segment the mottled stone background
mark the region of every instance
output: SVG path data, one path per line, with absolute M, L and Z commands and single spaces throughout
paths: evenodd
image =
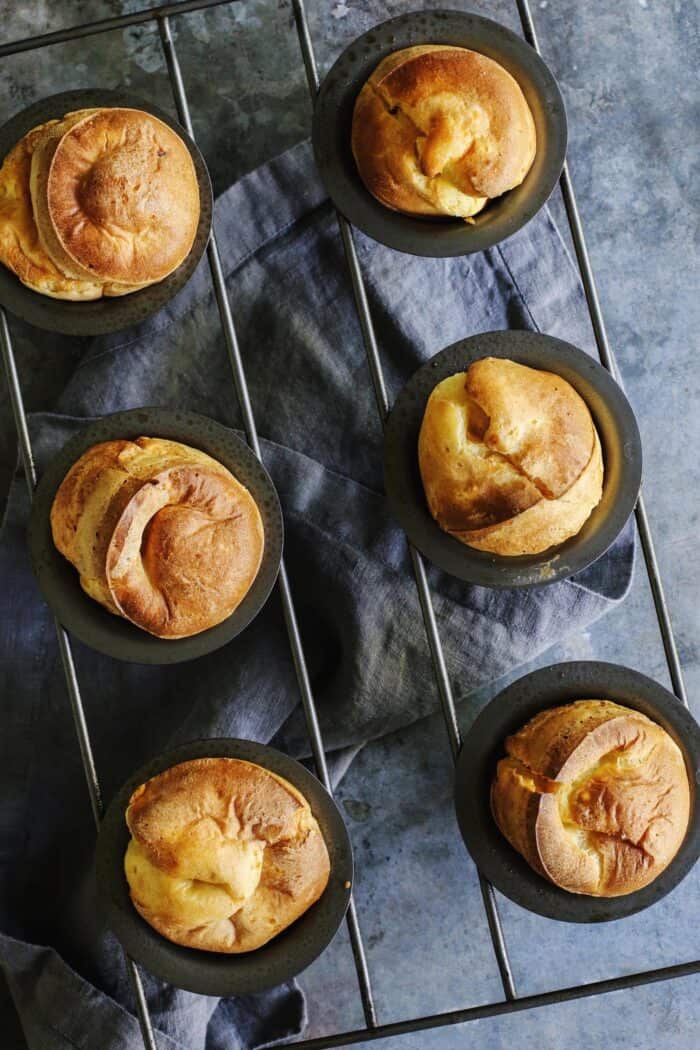
M 700 479 L 697 340 L 700 310 L 694 254 L 696 226 L 698 5 L 690 0 L 532 0 L 542 48 L 564 91 L 570 122 L 570 161 L 612 341 L 640 424 L 645 448 L 645 491 L 692 703 L 700 714 L 698 483 Z M 339 791 L 355 844 L 358 870 L 357 899 L 381 1021 L 497 1000 L 502 996 L 473 867 L 460 842 L 452 812 L 449 755 L 443 728 L 437 717 L 364 749 Z M 197 133 L 217 190 L 308 134 L 310 108 L 288 0 L 249 0 L 172 21 Z M 696 977 L 596 999 L 373 1044 L 399 1050 L 445 1050 L 471 1044 L 482 1048 L 682 1050 L 700 1045 L 700 979 Z M 698 957 L 699 945 L 700 870 L 668 898 L 642 915 L 601 927 L 578 928 L 547 922 L 500 900 L 519 992 L 525 994 Z M 173 108 L 156 30 L 145 25 L 2 60 L 0 67 L 0 120 L 48 93 L 86 86 L 126 87 Z M 643 567 L 638 564 L 633 591 L 623 607 L 582 636 L 572 637 L 540 661 L 598 657 L 628 664 L 667 683 L 667 676 Z M 345 932 L 301 980 L 309 994 L 312 1035 L 358 1025 L 362 1020 Z M 417 0 L 308 0 L 312 32 L 322 72 L 353 37 L 384 17 L 420 6 Z M 5 41 L 143 7 L 133 0 L 4 0 L 0 6 Z M 81 344 L 67 340 L 59 356 L 46 360 L 39 332 L 17 328 L 19 364 L 29 409 L 50 407 L 53 391 L 71 370 Z M 516 3 L 504 0 L 447 1 L 425 4 L 475 10 L 517 28 Z M 5 485 L 15 445 L 5 403 L 0 423 Z M 494 683 L 482 698 L 488 699 L 504 683 Z

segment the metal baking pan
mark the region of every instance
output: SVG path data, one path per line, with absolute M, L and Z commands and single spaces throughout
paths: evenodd
M 112 414 L 88 425 L 69 441 L 51 463 L 39 481 L 32 506 L 28 534 L 31 563 L 42 594 L 62 626 L 87 645 L 116 659 L 149 664 L 170 664 L 192 659 L 214 651 L 233 639 L 252 621 L 264 604 L 277 578 L 283 547 L 283 521 L 276 490 L 264 467 L 246 444 L 229 429 L 206 417 L 190 412 L 148 407 Z M 121 617 L 110 613 L 81 589 L 77 571 L 56 549 L 51 535 L 50 512 L 58 487 L 73 463 L 92 446 L 103 441 L 134 438 L 140 436 L 168 438 L 200 449 L 220 462 L 249 490 L 259 509 L 264 527 L 264 550 L 261 566 L 249 591 L 231 615 L 215 627 L 186 638 L 168 640 L 155 637 Z
M 531 219 L 549 198 L 559 179 L 566 156 L 567 124 L 563 100 L 555 79 L 539 55 L 523 39 L 496 22 L 473 14 L 453 10 L 415 11 L 388 20 L 358 37 L 338 58 L 321 85 L 314 108 L 312 138 L 318 170 L 331 199 L 343 216 L 372 238 L 401 252 L 432 257 L 460 256 L 487 249 L 515 233 Z M 411 217 L 385 207 L 368 192 L 359 176 L 351 149 L 352 115 L 357 94 L 381 60 L 393 52 L 420 44 L 450 44 L 480 52 L 495 60 L 517 80 L 532 111 L 537 137 L 537 151 L 532 167 L 522 184 L 487 204 L 486 208 L 469 223 L 461 219 Z
M 99 901 L 110 926 L 130 956 L 151 973 L 189 991 L 214 996 L 250 995 L 289 980 L 310 965 L 329 945 L 342 923 L 350 898 L 353 879 L 353 858 L 349 836 L 338 806 L 317 779 L 301 764 L 277 750 L 252 741 L 237 739 L 213 739 L 192 742 L 154 758 L 131 777 L 109 805 L 98 835 L 96 866 Z M 329 882 L 320 899 L 289 927 L 265 945 L 251 952 L 231 955 L 181 947 L 162 936 L 141 917 L 132 904 L 124 871 L 124 856 L 130 836 L 124 817 L 132 792 L 151 777 L 180 762 L 203 757 L 235 758 L 258 764 L 285 778 L 305 796 L 317 820 L 330 855 L 331 869 Z
M 384 465 L 385 487 L 390 507 L 413 545 L 436 566 L 466 582 L 491 587 L 524 587 L 550 584 L 584 570 L 608 550 L 633 512 L 641 485 L 642 467 L 641 441 L 635 416 L 622 390 L 603 367 L 582 350 L 553 337 L 527 331 L 498 331 L 463 339 L 437 354 L 414 374 L 397 398 L 387 421 L 385 432 Z M 573 386 L 589 406 L 601 440 L 604 463 L 603 497 L 578 534 L 560 545 L 536 555 L 504 557 L 470 548 L 442 530 L 429 512 L 418 467 L 418 437 L 427 401 L 434 387 L 446 377 L 466 370 L 471 363 L 487 356 L 507 358 L 528 366 L 558 373 Z
M 665 688 L 637 671 L 605 662 L 574 662 L 553 665 L 536 671 L 512 683 L 489 703 L 466 733 L 456 766 L 455 803 L 460 831 L 470 854 L 483 875 L 503 894 L 521 906 L 548 918 L 577 923 L 594 923 L 623 918 L 651 906 L 674 889 L 694 865 L 700 855 L 700 823 L 698 809 L 698 785 L 700 774 L 700 727 L 688 710 Z M 500 832 L 490 811 L 490 790 L 497 762 L 504 754 L 504 740 L 542 710 L 580 699 L 607 699 L 644 713 L 668 732 L 683 752 L 691 790 L 691 809 L 687 836 L 670 865 L 648 886 L 623 896 L 605 898 L 567 892 L 536 873 Z
M 81 302 L 55 299 L 32 290 L 22 283 L 12 271 L 0 264 L 0 304 L 13 314 L 42 329 L 77 336 L 92 336 L 117 331 L 141 322 L 160 309 L 183 288 L 194 272 L 207 245 L 211 231 L 213 200 L 210 178 L 204 159 L 196 144 L 172 116 L 148 100 L 126 92 L 100 89 L 85 89 L 63 92 L 43 99 L 18 113 L 0 128 L 0 158 L 4 159 L 17 142 L 30 130 L 50 120 L 59 119 L 71 111 L 95 107 L 123 107 L 139 109 L 150 113 L 172 128 L 187 146 L 195 166 L 200 198 L 200 218 L 195 240 L 188 256 L 176 270 L 161 281 L 128 295 Z

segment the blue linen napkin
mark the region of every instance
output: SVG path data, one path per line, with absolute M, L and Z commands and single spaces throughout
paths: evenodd
M 414 721 L 436 709 L 436 691 L 404 539 L 387 512 L 382 492 L 381 433 L 333 213 L 305 142 L 241 180 L 216 201 L 216 226 L 267 466 L 279 491 L 286 518 L 286 555 L 327 747 L 335 751 L 337 776 L 360 743 Z M 94 834 L 51 621 L 29 570 L 24 533 L 29 506 L 22 479 L 14 479 L 0 542 L 0 658 L 4 685 L 0 807 L 2 838 L 0 957 L 31 1048 L 141 1048 L 140 1036 L 118 945 L 96 916 L 92 866 Z M 309 751 L 277 595 L 243 635 L 218 652 L 190 664 L 161 668 L 117 663 L 76 644 L 77 666 L 105 799 L 151 754 L 191 737 L 234 735 L 279 743 L 301 757 Z M 389 388 L 392 397 L 419 365 L 443 347 L 468 334 L 508 327 L 541 330 L 592 350 L 584 298 L 572 263 L 546 208 L 518 235 L 480 256 L 435 261 L 399 255 L 358 234 L 358 245 Z M 187 288 L 154 318 L 134 330 L 89 342 L 53 411 L 32 416 L 31 429 L 40 471 L 71 434 L 90 417 L 146 404 L 186 407 L 238 428 L 240 421 L 207 267 L 203 262 Z M 563 635 L 583 628 L 623 598 L 631 580 L 634 539 L 629 525 L 610 552 L 587 572 L 547 588 L 516 592 L 477 589 L 430 570 L 436 613 L 457 698 L 469 702 L 470 691 L 540 653 Z M 176 990 L 146 975 L 146 989 L 161 1047 L 180 1050 L 268 1047 L 299 1032 L 305 1021 L 303 998 L 295 984 L 244 999 L 220 1001 Z M 41 339 L 48 363 L 67 343 L 12 322 L 21 339 Z

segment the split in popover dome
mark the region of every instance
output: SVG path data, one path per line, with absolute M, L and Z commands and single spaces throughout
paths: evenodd
M 669 865 L 682 845 L 689 824 L 690 798 L 688 778 L 682 752 L 667 732 L 640 712 L 606 700 L 581 700 L 541 712 L 505 742 L 506 757 L 499 761 L 491 792 L 491 807 L 496 823 L 509 842 L 537 872 L 567 891 L 596 896 L 612 897 L 630 893 L 651 883 Z
M 465 373 L 459 373 L 440 382 L 430 394 L 420 431 L 418 450 L 420 470 L 429 510 L 441 528 L 470 547 L 505 556 L 541 553 L 577 534 L 602 496 L 603 462 L 599 438 L 587 405 L 569 383 L 556 374 L 532 368 L 503 358 L 484 358 L 473 363 Z
M 93 446 L 79 458 L 62 481 L 52 505 L 50 520 L 55 547 L 77 568 L 84 591 L 104 607 L 157 637 L 168 639 L 187 637 L 213 627 L 228 617 L 246 596 L 260 568 L 264 546 L 263 524 L 257 505 L 246 488 L 221 464 L 203 452 L 180 443 L 158 438 L 140 437 L 134 440 L 110 441 Z

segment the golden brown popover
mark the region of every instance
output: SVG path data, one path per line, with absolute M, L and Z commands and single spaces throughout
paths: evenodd
M 22 282 L 30 288 L 48 297 L 79 301 L 99 298 L 102 294 L 102 284 L 96 279 L 76 280 L 67 276 L 48 256 L 41 243 L 33 212 L 30 191 L 31 164 L 33 153 L 48 131 L 59 122 L 51 121 L 32 130 L 17 143 L 6 157 L 0 169 L 0 261 L 17 275 Z
M 599 438 L 587 405 L 569 383 L 557 375 L 501 358 L 484 358 L 473 363 L 466 372 L 450 376 L 438 384 L 429 397 L 420 431 L 418 449 L 420 472 L 430 512 L 442 529 L 470 547 L 505 556 L 540 553 L 577 534 L 602 496 L 603 462 Z
M 166 938 L 178 944 L 214 952 L 239 953 L 259 948 L 295 921 L 324 893 L 330 874 L 329 855 L 319 826 L 304 796 L 292 784 L 261 766 L 237 759 L 207 758 L 183 762 L 150 779 L 133 793 L 125 817 L 132 836 L 123 862 L 132 900 L 142 917 Z
M 511 844 L 537 872 L 561 888 L 574 893 L 610 897 L 624 895 L 648 885 L 670 864 L 683 842 L 689 822 L 690 798 L 688 778 L 681 750 L 664 729 L 638 711 L 605 700 L 582 700 L 543 711 L 505 741 L 506 757 L 499 761 L 491 792 L 491 807 L 496 824 Z
M 521 184 L 533 163 L 537 136 L 531 111 L 518 83 L 500 64 L 480 53 L 460 47 L 428 44 L 396 51 L 381 61 L 357 97 L 352 120 L 352 149 L 360 175 L 368 190 L 387 207 L 411 215 L 472 217 L 490 200 Z
M 0 260 L 33 289 L 56 298 L 83 300 L 126 294 L 163 279 L 182 263 L 191 250 L 200 217 L 199 189 L 193 161 L 183 141 L 171 128 L 147 112 L 125 108 L 82 109 L 32 130 L 13 148 L 0 170 Z
M 256 577 L 263 555 L 264 541 L 262 519 L 252 496 L 222 464 L 200 451 L 177 442 L 141 436 L 135 440 L 110 441 L 93 446 L 73 464 L 56 493 L 49 518 L 55 547 L 77 568 L 84 591 L 106 608 L 159 638 L 175 639 L 196 634 L 224 621 L 242 601 Z

